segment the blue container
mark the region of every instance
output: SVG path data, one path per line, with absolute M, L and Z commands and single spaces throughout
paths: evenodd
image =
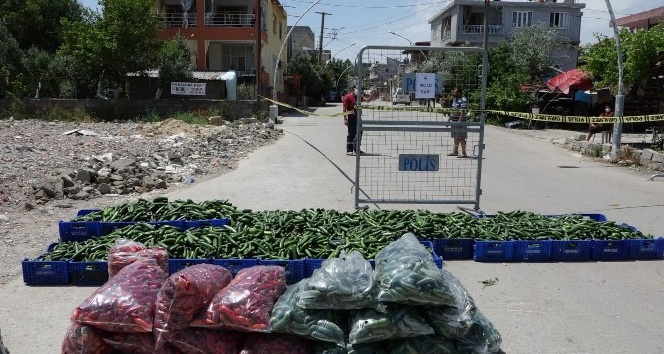
M 662 259 L 664 255 L 664 238 L 659 238 L 657 239 L 643 239 L 629 240 L 629 259 L 639 260 L 640 259 Z
M 199 264 L 211 264 L 213 260 L 206 258 L 200 259 L 169 259 L 168 264 L 169 276 L 189 266 Z
M 101 209 L 80 209 L 79 211 L 78 209 L 76 216 L 79 217 L 87 215 L 91 213 L 101 211 Z
M 70 277 L 71 282 L 73 285 L 92 286 L 97 286 L 102 285 L 109 279 L 108 268 L 108 263 L 104 261 L 76 262 L 72 261 L 69 263 Z
M 24 282 L 28 285 L 65 285 L 70 283 L 69 261 L 44 261 L 39 259 L 44 256 L 43 255 L 33 260 L 24 259 L 22 262 L 22 269 Z M 51 250 L 59 243 L 53 243 L 48 246 L 47 251 Z
M 99 225 L 99 236 L 104 236 L 110 234 L 115 230 L 134 225 L 137 224 L 134 222 L 100 222 Z
M 99 236 L 99 222 L 95 221 L 85 222 L 78 222 L 60 221 L 58 227 L 59 225 L 59 235 L 61 241 L 66 242 L 77 241 L 75 242 L 84 241 L 90 239 L 90 238 Z
M 209 227 L 222 227 L 226 225 L 229 225 L 230 221 L 228 218 L 223 218 L 219 219 L 196 220 L 189 221 L 185 221 L 184 229 L 196 228 Z
M 305 278 L 305 259 L 295 260 L 269 260 L 259 259 L 259 265 L 271 266 L 269 265 L 281 266 L 285 268 L 286 276 L 286 280 L 287 284 L 292 284 L 296 283 Z
M 255 266 L 259 264 L 259 259 L 212 259 L 212 264 L 222 266 L 230 271 L 234 278 L 240 270 L 248 268 Z
M 550 240 L 519 240 L 515 242 L 515 261 L 527 262 L 546 261 L 550 261 L 552 258 L 552 244 Z
M 473 259 L 473 250 L 474 240 L 467 238 L 460 238 L 458 239 L 435 239 L 435 252 L 439 255 L 444 259 Z
M 624 260 L 628 259 L 629 255 L 629 245 L 628 240 L 593 240 L 592 243 L 592 256 L 591 256 L 593 260 Z
M 185 230 L 186 221 L 184 220 L 169 220 L 165 221 L 160 221 L 148 222 L 149 224 L 157 226 L 162 226 L 166 225 L 175 227 L 181 230 Z
M 591 258 L 592 240 L 552 240 L 552 257 L 553 261 L 589 261 Z
M 514 255 L 515 241 L 480 241 L 476 240 L 474 243 L 474 260 L 480 262 L 509 262 L 514 260 Z

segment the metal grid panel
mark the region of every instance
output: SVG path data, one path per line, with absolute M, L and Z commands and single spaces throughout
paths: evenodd
M 479 209 L 481 166 L 484 126 L 484 117 L 467 112 L 467 122 L 449 122 L 450 111 L 441 107 L 440 98 L 446 93 L 451 101 L 455 87 L 462 87 L 471 109 L 483 109 L 485 88 L 478 72 L 485 57 L 478 48 L 369 47 L 365 47 L 360 53 L 360 81 L 358 86 L 363 96 L 358 122 L 359 146 L 366 154 L 357 156 L 356 183 L 356 208 L 361 203 L 456 204 L 473 204 Z M 414 78 L 414 72 L 438 74 L 437 83 L 440 87 L 434 100 L 418 100 L 412 90 L 410 105 L 394 105 L 393 94 L 398 87 L 412 89 L 416 86 L 404 84 L 405 80 Z M 469 158 L 465 159 L 447 156 L 453 150 L 454 140 L 451 136 L 452 129 L 467 132 L 466 146 Z M 423 163 L 437 165 L 434 171 L 418 171 Z M 413 53 L 419 53 L 421 58 L 428 57 L 437 59 L 412 62 Z M 413 168 L 405 168 L 409 160 Z

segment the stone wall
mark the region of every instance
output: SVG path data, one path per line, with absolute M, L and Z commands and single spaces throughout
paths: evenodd
M 611 152 L 612 146 L 610 143 L 597 143 L 585 140 L 585 134 L 578 137 L 567 137 L 563 146 L 569 150 L 580 152 L 583 155 L 597 157 L 602 157 Z M 664 154 L 650 149 L 645 149 L 641 150 L 637 149 L 633 149 L 632 156 L 633 161 L 637 164 L 657 171 L 664 171 Z
M 113 100 L 92 99 L 84 100 L 49 99 L 32 99 L 17 101 L 3 98 L 0 102 L 0 119 L 15 116 L 19 118 L 42 118 L 48 115 L 48 111 L 57 110 L 74 113 L 85 113 L 95 118 L 107 121 L 120 120 L 130 120 L 157 115 L 162 118 L 167 118 L 179 113 L 194 112 L 204 116 L 207 115 L 222 116 L 224 120 L 230 121 L 254 116 L 259 112 L 263 115 L 267 115 L 268 105 L 266 101 L 259 102 L 257 110 L 256 101 L 236 101 L 201 99 L 173 99 L 153 100 L 149 99 Z

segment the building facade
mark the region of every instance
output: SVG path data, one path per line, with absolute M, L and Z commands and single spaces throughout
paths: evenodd
M 162 19 L 163 28 L 159 36 L 163 39 L 174 38 L 178 35 L 186 41 L 192 53 L 192 69 L 203 71 L 235 71 L 240 79 L 254 80 L 258 76 L 265 87 L 268 82 L 272 85 L 276 65 L 285 66 L 287 58 L 286 50 L 283 51 L 280 63 L 276 59 L 286 33 L 287 23 L 287 14 L 278 0 L 156 0 L 155 9 Z M 278 71 L 277 90 L 283 91 L 282 71 Z
M 620 27 L 626 27 L 633 30 L 636 29 L 649 29 L 664 21 L 664 5 L 650 10 L 616 19 L 616 25 Z
M 576 67 L 578 56 L 578 46 L 580 42 L 580 37 L 582 10 L 586 5 L 573 0 L 555 1 L 522 2 L 506 1 L 490 1 L 488 15 L 488 39 L 489 45 L 497 44 L 522 28 L 531 26 L 537 23 L 543 23 L 556 28 L 559 37 L 565 40 L 570 45 L 565 49 L 551 54 L 552 64 L 559 69 L 565 71 Z M 431 46 L 481 46 L 483 42 L 485 0 L 453 0 L 429 20 L 431 31 Z

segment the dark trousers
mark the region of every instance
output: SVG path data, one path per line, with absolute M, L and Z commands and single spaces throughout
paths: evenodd
M 348 130 L 347 134 L 346 147 L 347 152 L 355 152 L 355 141 L 357 133 L 357 116 L 354 114 L 349 114 L 348 117 L 348 124 L 347 128 Z

